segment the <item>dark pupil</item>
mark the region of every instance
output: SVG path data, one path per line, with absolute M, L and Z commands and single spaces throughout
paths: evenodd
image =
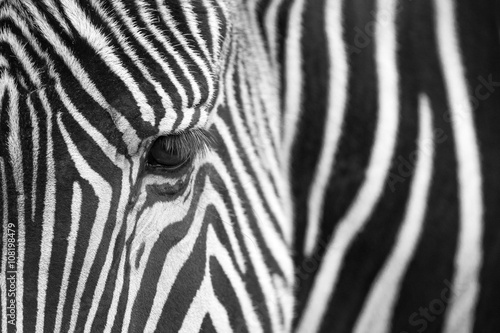
M 153 165 L 159 165 L 172 168 L 177 167 L 183 164 L 187 159 L 187 158 L 180 153 L 177 149 L 173 147 L 166 149 L 160 140 L 156 140 L 150 150 L 148 162 Z

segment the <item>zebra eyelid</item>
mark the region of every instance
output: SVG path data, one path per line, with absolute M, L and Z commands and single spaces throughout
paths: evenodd
M 188 158 L 193 158 L 197 156 L 202 157 L 211 149 L 215 146 L 216 142 L 211 132 L 205 129 L 198 128 L 182 132 L 161 136 L 160 136 L 154 141 L 159 140 L 163 148 L 167 151 L 175 151 L 181 156 Z

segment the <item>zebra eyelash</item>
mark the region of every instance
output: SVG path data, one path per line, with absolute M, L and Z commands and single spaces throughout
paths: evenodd
M 204 157 L 210 149 L 214 147 L 215 143 L 215 139 L 210 131 L 203 129 L 196 129 L 188 131 L 159 137 L 157 139 L 165 151 L 173 153 L 187 160 L 197 157 Z

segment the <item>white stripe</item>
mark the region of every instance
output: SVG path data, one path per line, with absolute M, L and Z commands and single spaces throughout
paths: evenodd
M 0 55 L 0 68 L 10 68 L 10 65 L 7 59 L 2 55 Z
M 283 3 L 283 0 L 273 0 L 269 6 L 266 12 L 265 19 L 265 26 L 267 31 L 267 35 L 269 39 L 269 44 L 271 61 L 275 65 L 279 62 L 278 55 L 279 44 L 277 38 L 280 35 L 277 31 L 279 9 Z
M 480 289 L 479 276 L 482 263 L 483 207 L 482 184 L 478 145 L 474 126 L 473 111 L 468 97 L 469 93 L 466 81 L 465 70 L 460 56 L 461 52 L 456 30 L 455 9 L 452 0 L 435 0 L 434 4 L 436 12 L 435 16 L 440 60 L 443 71 L 449 104 L 451 109 L 451 116 L 457 156 L 460 211 L 460 220 L 457 250 L 454 266 L 455 270 L 453 281 L 455 292 L 447 309 L 444 331 L 452 333 L 465 332 L 471 332 L 473 328 L 475 308 Z
M 302 99 L 303 78 L 302 71 L 302 54 L 301 49 L 302 27 L 302 15 L 304 11 L 305 4 L 305 0 L 294 1 L 290 9 L 290 16 L 288 21 L 287 30 L 287 34 L 285 42 L 285 58 L 283 66 L 285 70 L 286 89 L 284 94 L 282 126 L 282 140 L 279 148 L 282 153 L 279 160 L 283 170 L 283 176 L 287 184 L 293 184 L 292 183 L 290 166 L 293 146 L 296 135 L 297 127 L 302 109 L 301 107 Z M 286 216 L 292 219 L 294 214 L 293 201 L 292 197 L 287 197 L 284 204 L 286 212 Z M 288 185 L 284 188 L 291 194 L 292 188 Z M 293 225 L 290 229 L 290 234 L 293 234 Z
M 382 332 L 389 332 L 391 327 L 391 316 L 396 304 L 398 294 L 406 271 L 415 251 L 422 232 L 428 201 L 428 196 L 431 183 L 434 153 L 432 129 L 432 118 L 430 106 L 427 96 L 421 95 L 419 101 L 419 124 L 420 132 L 418 142 L 418 158 L 415 168 L 415 173 L 407 206 L 404 219 L 395 244 L 391 253 L 372 287 L 365 303 L 359 319 L 355 326 L 354 332 L 359 333 Z
M 302 318 L 298 327 L 298 332 L 316 332 L 319 328 L 338 279 L 344 258 L 348 248 L 358 233 L 362 230 L 381 195 L 391 162 L 394 151 L 397 134 L 399 105 L 399 91 L 396 58 L 395 0 L 379 0 L 377 4 L 377 17 L 379 22 L 384 13 L 383 24 L 378 24 L 376 28 L 376 61 L 378 77 L 379 95 L 379 114 L 374 143 L 365 180 L 354 202 L 346 214 L 339 223 L 325 253 L 321 266 L 317 275 Z
M 110 333 L 112 328 L 114 325 L 114 321 L 116 317 L 118 310 L 118 304 L 121 293 L 123 287 L 124 279 L 123 280 L 126 257 L 126 251 L 122 251 L 122 254 L 120 258 L 119 266 L 117 272 L 117 277 L 114 290 L 113 292 L 113 296 L 109 311 L 106 320 L 106 325 L 103 333 Z
M 194 113 L 195 113 L 195 109 L 191 108 L 183 110 L 182 109 L 182 114 L 178 116 L 182 117 L 182 119 L 180 123 L 176 129 L 175 128 L 175 132 L 179 133 L 188 128 L 189 125 L 193 119 Z
M 213 52 L 212 57 L 214 61 L 217 61 L 220 54 L 220 45 L 221 39 L 225 36 L 221 36 L 222 31 L 221 30 L 221 19 L 224 19 L 224 17 L 220 18 L 218 16 L 212 1 L 208 0 L 203 0 L 203 4 L 207 12 L 207 19 L 210 31 L 210 34 L 212 38 Z M 228 25 L 231 22 L 227 22 Z
M 76 243 L 79 227 L 81 220 L 82 190 L 78 182 L 73 182 L 73 189 L 71 209 L 71 223 L 70 232 L 67 239 L 68 243 L 63 273 L 59 295 L 59 301 L 57 305 L 55 327 L 54 332 L 62 332 L 61 327 L 63 312 L 67 295 L 67 291 L 69 283 L 69 277 L 72 269 Z
M 37 114 L 34 107 L 32 103 L 31 96 L 27 96 L 27 103 L 29 110 L 30 118 L 33 130 L 32 133 L 33 150 L 32 151 L 33 164 L 32 177 L 32 191 L 31 195 L 32 203 L 32 209 L 31 216 L 33 223 L 35 220 L 36 203 L 37 195 L 37 189 L 36 191 L 38 176 L 38 162 L 40 146 L 39 131 L 39 126 Z
M 314 251 L 319 231 L 319 227 L 323 213 L 325 195 L 331 174 L 333 170 L 334 160 L 340 136 L 346 105 L 348 82 L 348 70 L 347 57 L 343 40 L 342 11 L 342 1 L 331 1 L 327 2 L 325 22 L 326 22 L 326 33 L 328 41 L 328 45 L 330 66 L 329 70 L 330 86 L 328 98 L 328 104 L 327 117 L 324 129 L 324 139 L 319 161 L 314 176 L 308 202 L 308 213 L 307 226 L 304 246 L 304 252 L 306 256 L 311 256 Z
M 86 250 L 82 268 L 81 268 L 74 299 L 71 317 L 70 332 L 75 330 L 76 321 L 80 312 L 81 299 L 85 288 L 86 281 L 89 277 L 90 269 L 95 260 L 98 248 L 104 232 L 104 228 L 107 221 L 111 202 L 112 190 L 109 184 L 97 173 L 91 168 L 79 152 L 66 129 L 61 119 L 61 115 L 57 114 L 57 121 L 60 130 L 74 164 L 81 177 L 90 183 L 98 200 L 98 205 L 95 215 L 95 219 L 91 229 L 89 242 Z
M 274 273 L 272 277 L 273 281 L 273 288 L 275 291 L 277 302 L 279 302 L 280 311 L 282 315 L 282 320 L 283 326 L 281 332 L 291 332 L 295 313 L 293 311 L 294 297 L 293 288 L 290 287 L 287 282 L 282 276 Z M 292 311 L 288 310 L 292 309 Z
M 286 76 L 286 87 L 284 104 L 283 147 L 282 166 L 289 166 L 291 161 L 291 156 L 294 140 L 296 136 L 297 125 L 301 111 L 302 89 L 303 82 L 302 67 L 302 54 L 301 49 L 302 27 L 302 16 L 304 12 L 305 0 L 296 0 L 290 9 L 290 16 L 287 28 L 288 35 L 285 42 L 286 48 L 286 56 L 284 65 Z M 287 177 L 291 182 L 289 170 L 287 170 Z
M 44 90 L 39 90 L 39 97 L 46 115 L 46 132 L 47 138 L 46 145 L 47 149 L 45 159 L 46 165 L 46 179 L 42 226 L 41 252 L 39 264 L 38 279 L 37 312 L 36 331 L 43 331 L 44 325 L 46 296 L 49 272 L 49 266 L 52 252 L 52 248 L 54 233 L 55 216 L 56 188 L 54 152 L 54 148 L 52 136 L 52 124 L 53 120 L 52 115 L 52 110 Z

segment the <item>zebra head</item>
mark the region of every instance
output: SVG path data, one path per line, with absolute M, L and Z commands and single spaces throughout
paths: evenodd
M 18 331 L 37 332 L 199 331 L 213 326 L 219 331 L 287 331 L 291 324 L 293 272 L 290 254 L 290 202 L 279 159 L 279 80 L 261 42 L 254 7 L 225 0 L 176 1 L 25 0 L 0 3 L 0 180 L 0 213 L 3 228 L 0 303 L 3 333 L 15 326 Z

